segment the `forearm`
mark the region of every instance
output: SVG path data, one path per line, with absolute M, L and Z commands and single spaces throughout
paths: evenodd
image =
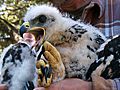
M 87 82 L 80 79 L 74 79 L 76 78 L 72 79 L 68 79 L 62 80 L 56 83 L 50 85 L 50 87 L 46 88 L 40 87 L 33 90 L 92 90 L 92 86 L 91 82 Z
M 57 90 L 92 90 L 92 83 L 91 82 L 87 82 L 80 79 L 67 79 L 65 80 L 60 82 L 58 87 L 60 88 Z M 55 88 L 55 90 L 56 90 L 56 89 Z
M 112 79 L 107 79 L 107 80 L 101 77 L 97 76 L 93 76 L 92 78 L 92 82 L 89 82 L 78 79 L 69 79 L 63 80 L 57 83 L 51 85 L 48 90 L 120 90 L 120 80 L 118 79 L 110 80 Z
M 82 81 L 84 80 L 78 79 L 68 79 L 62 80 L 59 82 L 53 84 L 48 88 L 47 89 L 42 87 L 37 88 L 34 90 L 120 90 L 120 80 L 118 79 L 110 80 L 112 79 L 107 79 L 107 80 L 101 77 L 97 76 L 92 76 L 92 82 Z

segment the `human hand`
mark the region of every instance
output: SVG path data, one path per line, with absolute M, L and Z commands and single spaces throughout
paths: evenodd
M 56 83 L 50 85 L 50 87 L 46 88 L 40 87 L 33 89 L 36 90 L 92 90 L 92 87 L 91 82 L 84 81 L 80 79 L 74 79 L 76 78 L 72 79 L 68 79 L 62 80 Z
M 0 84 L 0 90 L 7 90 L 7 86 L 4 84 Z

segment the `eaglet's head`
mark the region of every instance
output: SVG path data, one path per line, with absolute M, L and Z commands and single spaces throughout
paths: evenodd
M 58 9 L 54 7 L 47 5 L 35 5 L 37 6 L 32 6 L 27 12 L 25 15 L 24 19 L 25 23 L 26 21 L 30 23 L 30 27 L 37 27 L 35 26 L 39 27 L 43 27 L 47 29 L 53 28 L 51 29 L 58 28 L 58 24 L 59 26 L 61 22 L 60 21 L 62 17 L 62 16 Z

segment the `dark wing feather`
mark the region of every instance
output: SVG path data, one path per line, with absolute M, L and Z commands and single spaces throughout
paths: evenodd
M 91 75 L 93 72 L 94 70 L 95 72 L 97 67 L 98 68 L 102 63 L 104 66 L 104 67 L 101 73 L 101 76 L 107 79 L 111 79 L 120 77 L 120 35 L 118 35 L 112 38 L 112 39 L 105 42 L 106 43 L 102 45 L 105 46 L 101 48 L 103 49 L 99 49 L 97 53 L 98 57 L 98 59 L 94 62 L 92 63 L 86 75 L 86 79 L 89 79 Z
M 1 75 L 1 83 L 3 84 L 7 84 L 8 88 L 11 87 L 12 87 L 12 82 L 15 82 L 11 79 L 14 77 L 14 72 L 15 74 L 14 68 L 21 67 L 22 63 L 23 65 L 24 58 L 27 59 L 26 57 L 28 57 L 25 55 L 29 55 L 29 58 L 31 55 L 31 60 L 33 60 L 35 56 L 34 55 L 34 54 L 31 50 L 27 44 L 23 43 L 17 43 L 13 45 L 10 47 L 9 47 L 7 51 L 3 51 L 4 54 L 3 55 L 1 59 L 3 62 L 2 61 L 2 66 L 1 70 L 2 68 Z M 22 86 L 25 87 L 27 86 Z M 28 90 L 30 90 L 29 88 Z M 16 78 L 17 80 L 17 77 Z

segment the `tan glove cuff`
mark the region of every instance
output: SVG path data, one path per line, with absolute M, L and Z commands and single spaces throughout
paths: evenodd
M 99 76 L 92 76 L 92 80 L 93 88 L 92 90 L 113 90 L 113 81 L 109 79 L 107 80 L 106 80 L 103 78 Z

